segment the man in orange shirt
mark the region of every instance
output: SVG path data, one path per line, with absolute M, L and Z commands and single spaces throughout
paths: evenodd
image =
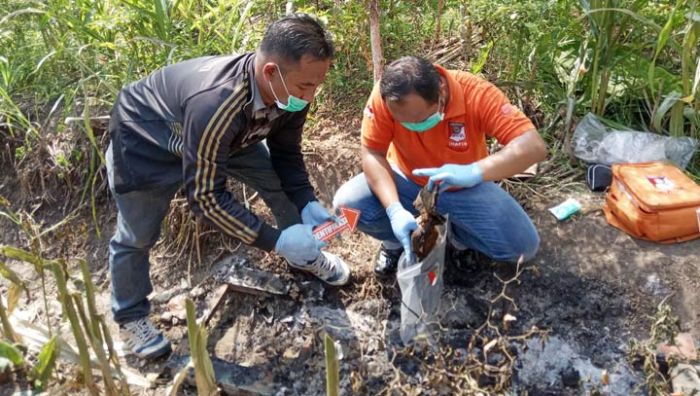
M 476 250 L 495 260 L 515 262 L 522 254 L 528 260 L 536 254 L 539 244 L 538 233 L 519 203 L 493 182 L 514 175 L 545 158 L 546 146 L 533 125 L 521 111 L 512 105 L 500 90 L 483 79 L 462 71 L 447 70 L 422 58 L 402 57 L 388 65 L 381 80 L 375 87 L 366 105 L 362 126 L 362 144 L 361 153 L 363 173 L 353 178 L 341 187 L 334 198 L 334 205 L 358 209 L 362 212 L 358 228 L 383 242 L 375 264 L 375 274 L 386 275 L 395 272 L 401 252 L 410 248 L 410 235 L 417 227 L 413 202 L 423 185 L 441 190 L 437 206 L 439 213 L 449 215 L 453 235 L 449 243 L 450 255 L 458 257 L 468 249 Z M 486 145 L 486 136 L 494 137 L 505 147 L 489 157 Z

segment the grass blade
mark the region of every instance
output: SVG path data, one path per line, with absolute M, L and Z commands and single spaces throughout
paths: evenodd
M 13 283 L 9 286 L 8 291 L 7 311 L 10 316 L 16 307 L 20 297 L 22 289 L 22 287 Z
M 658 108 L 654 113 L 652 119 L 652 126 L 655 131 L 660 132 L 662 131 L 662 122 L 664 118 L 671 108 L 680 100 L 681 96 L 682 95 L 678 92 L 675 91 L 667 95 Z
M 681 63 L 681 76 L 683 87 L 683 94 L 687 96 L 691 94 L 691 86 L 693 82 L 693 78 L 691 70 L 693 63 L 692 57 L 697 48 L 697 43 L 700 38 L 700 22 L 695 21 L 690 17 L 688 25 L 684 38 L 682 46 Z
M 24 357 L 20 351 L 13 345 L 4 340 L 0 340 L 0 357 L 6 358 L 12 362 L 15 366 L 22 366 L 24 363 Z
M 207 351 L 207 334 L 204 324 L 198 324 L 196 320 L 196 314 L 194 304 L 191 299 L 187 298 L 186 303 L 187 324 L 190 347 L 191 358 L 195 371 L 195 378 L 198 394 L 207 396 L 219 394 L 216 382 L 212 363 Z
M 335 344 L 332 338 L 327 334 L 324 335 L 324 344 L 326 368 L 326 388 L 328 396 L 338 396 L 339 392 L 339 366 Z
M 660 32 L 663 28 L 651 20 L 644 17 L 628 9 L 620 8 L 607 7 L 605 8 L 601 8 L 593 9 L 586 11 L 583 17 L 593 15 L 599 13 L 607 13 L 611 12 L 616 13 L 620 13 L 625 15 L 631 17 L 639 22 Z
M 20 340 L 13 328 L 1 297 L 0 298 L 0 320 L 2 323 L 2 331 L 5 339 L 15 342 L 19 342 Z
M 670 115 L 669 130 L 669 135 L 677 137 L 685 136 L 684 129 L 685 124 L 684 115 L 684 111 L 685 103 L 679 100 L 672 106 Z
M 118 394 L 116 386 L 113 381 L 112 378 L 109 361 L 105 355 L 103 346 L 101 342 L 101 335 L 95 333 L 93 324 L 95 323 L 92 317 L 90 318 L 87 317 L 81 296 L 78 292 L 71 295 L 75 307 L 82 324 L 89 343 L 98 359 L 100 371 L 102 372 L 103 382 L 105 386 L 105 390 L 108 395 L 116 395 Z
M 91 364 L 89 351 L 85 336 L 81 328 L 79 318 L 69 292 L 67 285 L 64 263 L 57 261 L 53 261 L 46 264 L 54 273 L 59 296 L 63 310 L 63 314 L 67 317 L 79 351 L 80 363 L 83 371 L 85 384 L 90 394 L 95 395 L 99 393 L 93 381 Z
M 485 47 L 480 50 L 478 58 L 474 64 L 470 68 L 470 72 L 473 74 L 477 74 L 481 72 L 487 61 L 492 48 L 494 44 L 491 40 Z
M 21 280 L 19 276 L 4 263 L 0 261 L 0 276 L 1 276 L 8 280 L 12 283 L 19 286 L 26 291 L 26 286 L 25 282 Z
M 38 356 L 38 362 L 36 366 L 34 366 L 30 375 L 33 379 L 33 384 L 36 390 L 43 391 L 48 383 L 48 382 L 55 367 L 56 361 L 59 354 L 59 348 L 57 348 L 57 336 L 53 336 L 45 346 L 41 350 Z
M 700 86 L 700 56 L 698 56 L 697 59 L 697 63 L 694 78 L 693 85 L 691 93 L 693 96 L 698 94 L 698 89 Z
M 653 94 L 656 85 L 654 79 L 656 63 L 659 55 L 667 43 L 672 34 L 674 18 L 678 8 L 684 0 L 678 0 L 671 11 L 666 23 L 658 36 L 654 55 L 651 63 L 648 69 L 648 80 L 647 82 Z
M 252 9 L 255 2 L 254 0 L 249 0 L 246 5 L 243 12 L 241 14 L 237 25 L 236 26 L 231 42 L 232 50 L 238 50 L 240 33 L 243 26 L 247 19 L 249 14 Z
M 90 271 L 87 262 L 84 260 L 79 260 L 79 264 L 85 289 L 85 298 L 87 303 L 88 313 L 89 316 L 92 320 L 90 325 L 90 329 L 97 338 L 97 339 L 101 345 L 103 342 L 99 322 L 93 319 L 99 318 L 95 302 L 95 290 L 94 285 L 92 282 Z
M 4 245 L 6 246 L 0 246 L 0 254 L 8 258 L 26 262 L 36 265 L 41 265 L 41 260 L 33 254 L 28 251 L 18 248 L 11 246 Z

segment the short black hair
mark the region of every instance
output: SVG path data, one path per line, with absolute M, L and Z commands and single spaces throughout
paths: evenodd
M 440 75 L 432 63 L 425 58 L 414 56 L 405 56 L 390 63 L 385 69 L 380 82 L 380 93 L 382 98 L 386 101 L 399 102 L 407 95 L 411 93 L 416 93 L 430 104 L 437 103 L 439 99 L 439 93 Z
M 267 29 L 259 48 L 263 54 L 282 57 L 285 61 L 296 63 L 305 55 L 311 56 L 318 60 L 324 60 L 331 59 L 335 53 L 333 42 L 330 33 L 328 33 L 317 19 L 307 14 L 297 13 L 286 16 L 271 24 Z

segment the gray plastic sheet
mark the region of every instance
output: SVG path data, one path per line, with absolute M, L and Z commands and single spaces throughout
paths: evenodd
M 580 121 L 575 130 L 572 141 L 573 152 L 576 157 L 586 162 L 610 165 L 617 163 L 633 163 L 657 161 L 671 161 L 683 169 L 686 168 L 698 146 L 698 140 L 688 137 L 670 137 L 658 134 L 628 130 L 617 130 L 608 126 L 599 118 L 590 112 Z

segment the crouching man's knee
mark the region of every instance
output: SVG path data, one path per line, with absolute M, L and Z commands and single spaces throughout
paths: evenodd
M 540 239 L 537 231 L 533 228 L 529 233 L 522 233 L 512 240 L 510 246 L 511 248 L 509 253 L 505 254 L 501 257 L 493 257 L 495 260 L 500 261 L 516 263 L 522 258 L 523 262 L 529 261 L 535 257 L 538 252 L 540 244 Z

